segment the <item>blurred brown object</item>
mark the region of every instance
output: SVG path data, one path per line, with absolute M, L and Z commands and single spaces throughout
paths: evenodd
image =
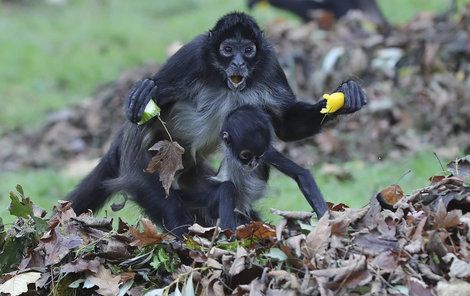
M 335 19 L 340 19 L 353 10 L 357 10 L 362 11 L 369 20 L 380 27 L 381 31 L 387 35 L 390 31 L 390 26 L 380 9 L 375 0 L 291 0 L 248 0 L 247 3 L 248 7 L 252 8 L 259 3 L 266 3 L 278 8 L 292 12 L 301 18 L 305 22 L 314 21 L 318 22 L 320 28 L 326 29 L 331 27 Z

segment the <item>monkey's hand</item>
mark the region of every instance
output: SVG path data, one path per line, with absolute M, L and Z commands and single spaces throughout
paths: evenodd
M 365 105 L 367 104 L 367 97 L 365 93 L 357 82 L 352 80 L 348 80 L 340 85 L 335 92 L 340 92 L 344 93 L 344 106 L 340 108 L 337 112 L 332 114 L 348 114 L 353 113 L 361 109 Z
M 157 87 L 154 81 L 150 79 L 145 79 L 136 82 L 128 94 L 126 99 L 125 112 L 127 119 L 134 123 L 136 123 L 140 121 L 144 112 L 145 108 L 150 100 L 155 98 L 157 91 Z

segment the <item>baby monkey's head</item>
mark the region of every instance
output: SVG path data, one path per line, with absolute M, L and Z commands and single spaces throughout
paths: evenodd
M 229 113 L 222 127 L 221 137 L 224 144 L 232 154 L 235 157 L 244 165 L 254 168 L 258 165 L 264 154 L 270 146 L 271 142 L 271 126 L 270 117 L 258 107 L 251 105 L 244 105 Z

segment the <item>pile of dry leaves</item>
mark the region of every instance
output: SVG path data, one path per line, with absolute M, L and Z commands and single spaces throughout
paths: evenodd
M 398 185 L 390 186 L 372 198 L 369 206 L 353 210 L 344 205 L 330 205 L 330 212 L 318 221 L 312 219 L 312 213 L 271 210 L 283 218 L 276 227 L 257 222 L 242 226 L 234 231 L 206 228 L 194 224 L 190 229 L 191 233 L 182 240 L 176 240 L 169 234 L 162 233 L 148 220 L 142 218 L 138 226 L 131 226 L 120 219 L 114 228 L 110 219 L 93 217 L 89 212 L 77 217 L 66 201 L 59 204 L 47 219 L 45 211 L 35 207 L 19 185 L 16 193 L 11 193 L 10 213 L 19 218 L 7 230 L 3 224 L 0 234 L 0 295 L 113 295 L 336 295 L 470 295 L 470 156 L 449 164 L 450 175 L 433 177 L 430 185 L 406 196 Z
M 61 166 L 78 158 L 85 159 L 93 159 L 102 156 L 110 144 L 114 135 L 124 123 L 124 98 L 134 82 L 144 77 L 150 77 L 159 67 L 154 64 L 147 64 L 136 70 L 124 72 L 117 80 L 99 88 L 91 98 L 76 106 L 64 109 L 50 115 L 45 124 L 38 129 L 27 127 L 7 132 L 0 136 L 0 169 L 5 170 L 14 170 L 25 167 L 32 168 L 50 166 Z
M 345 159 L 354 151 L 354 156 L 369 160 L 437 147 L 438 154 L 451 159 L 463 149 L 467 154 L 470 150 L 470 103 L 470 38 L 468 32 L 470 25 L 470 5 L 455 16 L 421 14 L 404 26 L 395 29 L 386 37 L 379 33 L 377 27 L 359 13 L 349 14 L 329 30 L 323 30 L 314 22 L 299 26 L 283 21 L 276 22 L 266 28 L 267 34 L 274 44 L 281 63 L 295 92 L 313 101 L 319 99 L 324 92 L 332 92 L 343 80 L 353 77 L 362 81 L 370 98 L 370 104 L 356 115 L 351 116 L 328 127 L 311 141 L 293 144 L 278 143 L 293 159 L 302 164 L 311 164 L 320 160 Z M 15 130 L 3 134 L 0 139 L 0 166 L 1 170 L 25 167 L 57 166 L 78 158 L 93 159 L 102 155 L 112 136 L 123 122 L 123 102 L 126 92 L 134 81 L 149 76 L 158 69 L 155 65 L 147 65 L 136 71 L 125 73 L 116 81 L 100 88 L 92 98 L 80 105 L 51 115 L 47 123 L 38 130 Z M 30 153 L 33 146 L 36 153 Z
M 458 153 L 458 148 L 470 152 L 470 103 L 470 37 L 469 33 L 470 19 L 470 4 L 456 16 L 422 13 L 408 23 L 393 30 L 390 35 L 384 36 L 379 33 L 376 26 L 359 13 L 349 14 L 328 31 L 318 29 L 319 25 L 313 22 L 299 27 L 287 22 L 278 22 L 267 28 L 267 33 L 273 40 L 279 57 L 294 90 L 305 97 L 319 99 L 324 92 L 332 92 L 343 81 L 352 77 L 361 80 L 370 99 L 369 105 L 357 114 L 339 122 L 314 139 L 320 153 L 320 159 L 348 157 L 348 153 L 354 152 L 354 156 L 373 160 L 385 156 L 399 156 L 404 153 L 439 147 L 438 154 L 452 158 Z M 297 151 L 291 146 L 286 147 L 292 156 L 306 157 L 310 145 L 301 145 Z

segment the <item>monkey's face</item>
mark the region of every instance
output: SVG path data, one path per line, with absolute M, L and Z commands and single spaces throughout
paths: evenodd
M 240 38 L 229 38 L 222 41 L 219 46 L 219 62 L 224 70 L 227 86 L 232 90 L 242 90 L 246 87 L 246 82 L 249 77 L 250 73 L 255 61 L 257 50 L 255 43 L 247 39 L 238 37 Z
M 263 155 L 264 155 L 269 146 L 269 140 L 262 136 L 264 135 L 257 134 L 252 132 L 239 134 L 235 133 L 230 134 L 230 133 L 226 131 L 222 133 L 222 137 L 224 144 L 231 152 L 234 157 L 236 157 L 241 164 L 249 169 L 253 169 L 257 167 L 263 159 Z

